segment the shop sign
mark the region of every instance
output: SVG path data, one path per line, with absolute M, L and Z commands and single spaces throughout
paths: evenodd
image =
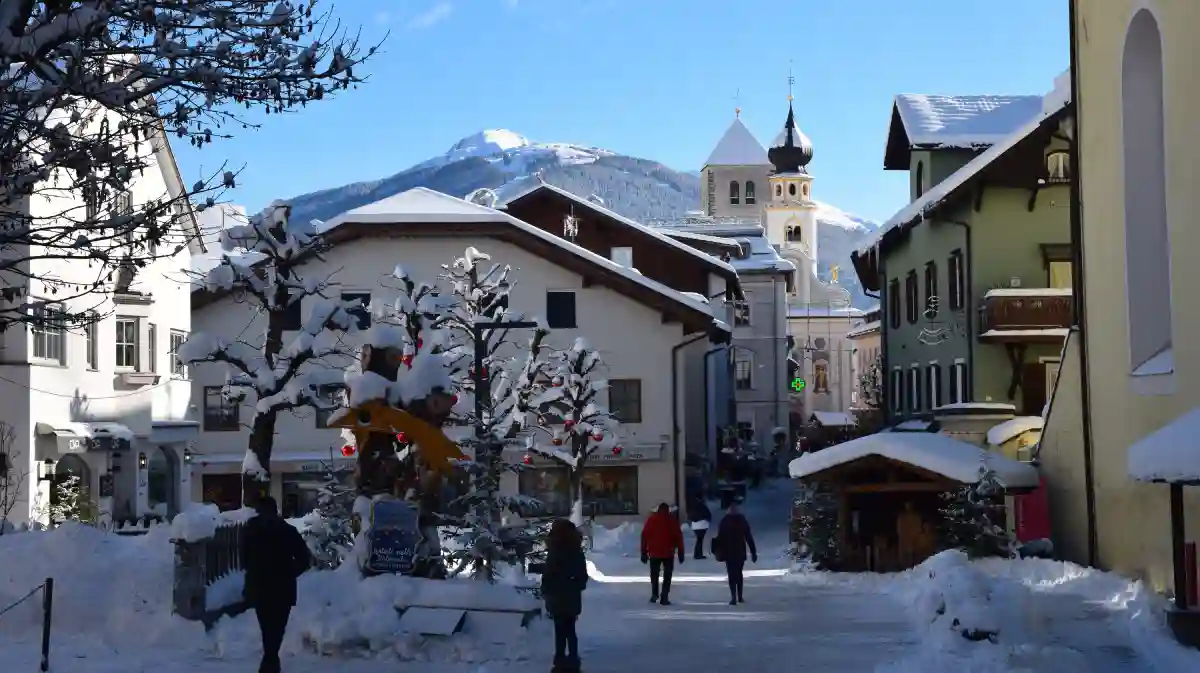
M 413 571 L 423 537 L 418 527 L 418 510 L 413 504 L 405 501 L 380 500 L 373 503 L 371 509 L 371 527 L 367 535 L 368 553 L 366 568 L 371 573 L 409 574 Z

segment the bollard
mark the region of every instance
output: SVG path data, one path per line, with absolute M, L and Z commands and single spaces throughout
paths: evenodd
M 47 578 L 44 584 L 43 592 L 43 622 L 40 670 L 44 673 L 49 670 L 49 660 L 50 634 L 52 618 L 53 590 L 53 586 L 54 582 L 53 578 Z

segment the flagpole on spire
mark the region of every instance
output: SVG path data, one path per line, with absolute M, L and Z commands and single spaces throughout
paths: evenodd
M 735 118 L 740 118 L 740 114 L 741 110 L 740 105 L 740 88 L 735 90 L 735 94 L 734 98 L 735 102 Z
M 789 103 L 794 100 L 793 95 L 793 87 L 795 80 L 793 73 L 793 61 L 789 58 L 788 83 L 788 99 Z

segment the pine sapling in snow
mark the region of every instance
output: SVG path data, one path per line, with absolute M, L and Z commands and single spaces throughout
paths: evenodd
M 1010 558 L 1014 556 L 1015 542 L 1006 527 L 1006 509 L 1004 501 L 1004 488 L 993 469 L 987 466 L 986 459 L 980 467 L 978 481 L 942 495 L 943 505 L 939 511 L 942 517 L 940 544 L 943 549 L 961 549 L 973 558 L 988 557 L 1001 557 Z
M 353 508 L 356 495 L 354 488 L 348 483 L 352 470 L 329 461 L 323 465 L 323 482 L 318 491 L 318 503 L 310 524 L 304 532 L 304 536 L 313 555 L 314 565 L 320 569 L 337 569 L 351 553 L 354 547 Z
M 176 353 L 183 364 L 214 362 L 226 364 L 227 382 L 222 394 L 236 405 L 249 398 L 254 410 L 243 468 L 243 501 L 252 506 L 269 483 L 272 448 L 279 414 L 300 409 L 332 409 L 327 390 L 341 382 L 349 357 L 336 334 L 357 329 L 367 310 L 360 302 L 342 301 L 330 277 L 304 274 L 303 265 L 325 248 L 315 222 L 299 223 L 290 219 L 290 206 L 278 201 L 245 224 L 226 228 L 219 239 L 225 253 L 219 264 L 204 274 L 201 280 L 209 292 L 226 291 L 246 297 L 262 317 L 261 334 L 252 336 L 193 333 Z M 298 331 L 291 332 L 288 315 L 299 304 L 305 317 Z M 257 317 L 247 311 L 248 322 Z M 231 413 L 231 421 L 237 423 L 238 416 Z
M 799 561 L 808 561 L 819 569 L 834 569 L 840 558 L 839 533 L 840 504 L 836 493 L 824 483 L 818 482 L 803 488 L 794 502 L 793 521 L 794 526 L 792 556 Z
M 572 347 L 552 354 L 552 368 L 538 381 L 540 390 L 529 402 L 532 408 L 541 412 L 541 420 L 529 440 L 528 449 L 562 464 L 569 472 L 570 519 L 577 526 L 583 526 L 585 506 L 583 488 L 583 476 L 591 457 L 598 451 L 607 451 L 619 456 L 623 450 L 617 442 L 618 422 L 600 400 L 600 393 L 607 389 L 607 381 L 598 377 L 602 362 L 599 353 L 582 338 L 577 338 Z
M 470 488 L 452 504 L 451 510 L 460 514 L 442 516 L 456 543 L 449 556 L 458 567 L 471 566 L 476 577 L 494 581 L 500 563 L 516 564 L 534 545 L 537 532 L 529 527 L 506 524 L 507 515 L 527 512 L 530 504 L 527 498 L 501 494 L 502 475 L 525 468 L 504 459 L 503 448 L 513 445 L 517 434 L 523 428 L 529 401 L 536 390 L 536 379 L 546 365 L 544 340 L 549 331 L 540 326 L 533 329 L 523 354 L 511 355 L 519 350 L 512 329 L 501 327 L 480 327 L 480 323 L 514 322 L 522 319 L 507 312 L 510 266 L 491 263 L 483 267 L 491 258 L 471 247 L 463 257 L 444 267 L 442 280 L 450 286 L 455 301 L 445 326 L 454 334 L 457 358 L 450 368 L 459 388 L 473 401 L 481 401 L 479 411 L 473 407 L 460 416 L 475 432 L 461 443 L 475 458 L 459 466 L 470 475 Z

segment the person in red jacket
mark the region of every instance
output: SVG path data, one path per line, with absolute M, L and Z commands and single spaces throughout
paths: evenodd
M 671 515 L 670 508 L 666 503 L 661 503 L 645 522 L 641 537 L 641 560 L 643 564 L 649 563 L 652 594 L 650 602 L 670 606 L 669 595 L 674 567 L 674 557 L 677 557 L 680 564 L 684 563 L 684 542 L 680 524 L 676 518 Z M 661 594 L 659 582 L 661 572 L 662 578 Z

